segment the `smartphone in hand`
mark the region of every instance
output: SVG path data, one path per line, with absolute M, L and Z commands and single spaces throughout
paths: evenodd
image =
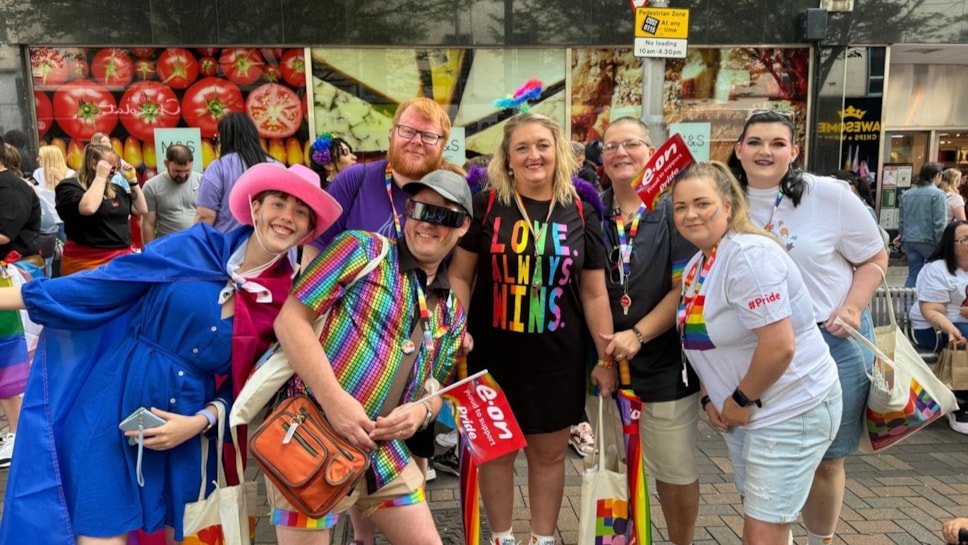
M 142 406 L 134 411 L 119 424 L 119 428 L 123 431 L 137 431 L 139 428 L 144 429 L 161 426 L 168 421 L 150 412 L 148 408 Z M 137 437 L 129 437 L 129 444 L 133 445 L 137 443 Z

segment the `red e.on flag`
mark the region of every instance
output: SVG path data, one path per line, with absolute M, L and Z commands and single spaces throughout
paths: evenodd
M 456 404 L 457 412 L 456 419 L 463 442 L 475 463 L 482 464 L 501 456 L 525 447 L 527 443 L 504 394 L 499 385 L 485 370 L 438 392 L 446 399 Z
M 667 140 L 663 145 L 659 147 L 649 160 L 644 169 L 631 183 L 639 197 L 650 211 L 654 211 L 660 199 L 668 190 L 677 174 L 696 162 L 681 136 L 677 133 Z

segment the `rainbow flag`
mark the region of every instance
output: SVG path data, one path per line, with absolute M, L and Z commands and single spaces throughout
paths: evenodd
M 0 311 L 0 398 L 6 398 L 21 394 L 25 391 L 30 362 L 23 324 L 20 311 Z M 13 265 L 5 262 L 0 262 L 0 287 L 10 287 L 20 283 L 14 276 L 20 274 Z
M 481 529 L 479 497 L 479 487 L 477 465 L 463 441 L 461 440 L 459 461 L 460 493 L 460 502 L 464 532 L 464 545 L 481 545 Z
M 639 420 L 644 404 L 631 390 L 624 389 L 617 392 L 616 399 L 622 423 L 626 454 L 629 507 L 629 522 L 626 532 L 627 545 L 651 545 L 651 520 L 649 498 L 644 461 L 641 448 Z

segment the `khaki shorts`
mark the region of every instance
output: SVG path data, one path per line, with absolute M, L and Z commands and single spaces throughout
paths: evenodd
M 666 402 L 645 403 L 640 422 L 640 430 L 646 467 L 649 475 L 662 482 L 674 485 L 688 485 L 698 480 L 698 471 L 696 457 L 698 430 L 699 402 L 700 394 L 697 393 L 678 400 Z
M 305 529 L 325 529 L 334 526 L 337 519 L 333 515 L 343 512 L 355 505 L 364 516 L 369 516 L 386 504 L 393 505 L 397 499 L 414 497 L 423 487 L 423 474 L 412 459 L 396 478 L 371 494 L 367 493 L 366 478 L 360 479 L 353 491 L 334 507 L 331 513 L 319 519 L 313 519 L 301 513 L 282 495 L 271 481 L 266 478 L 267 502 L 273 511 L 272 522 L 276 525 Z M 280 515 L 280 511 L 295 516 Z

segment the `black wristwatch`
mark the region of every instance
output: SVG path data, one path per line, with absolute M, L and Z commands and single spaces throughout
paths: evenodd
M 754 403 L 758 408 L 762 407 L 762 403 L 759 399 L 751 400 L 737 387 L 732 394 L 732 399 L 736 402 L 739 407 L 744 408 Z

